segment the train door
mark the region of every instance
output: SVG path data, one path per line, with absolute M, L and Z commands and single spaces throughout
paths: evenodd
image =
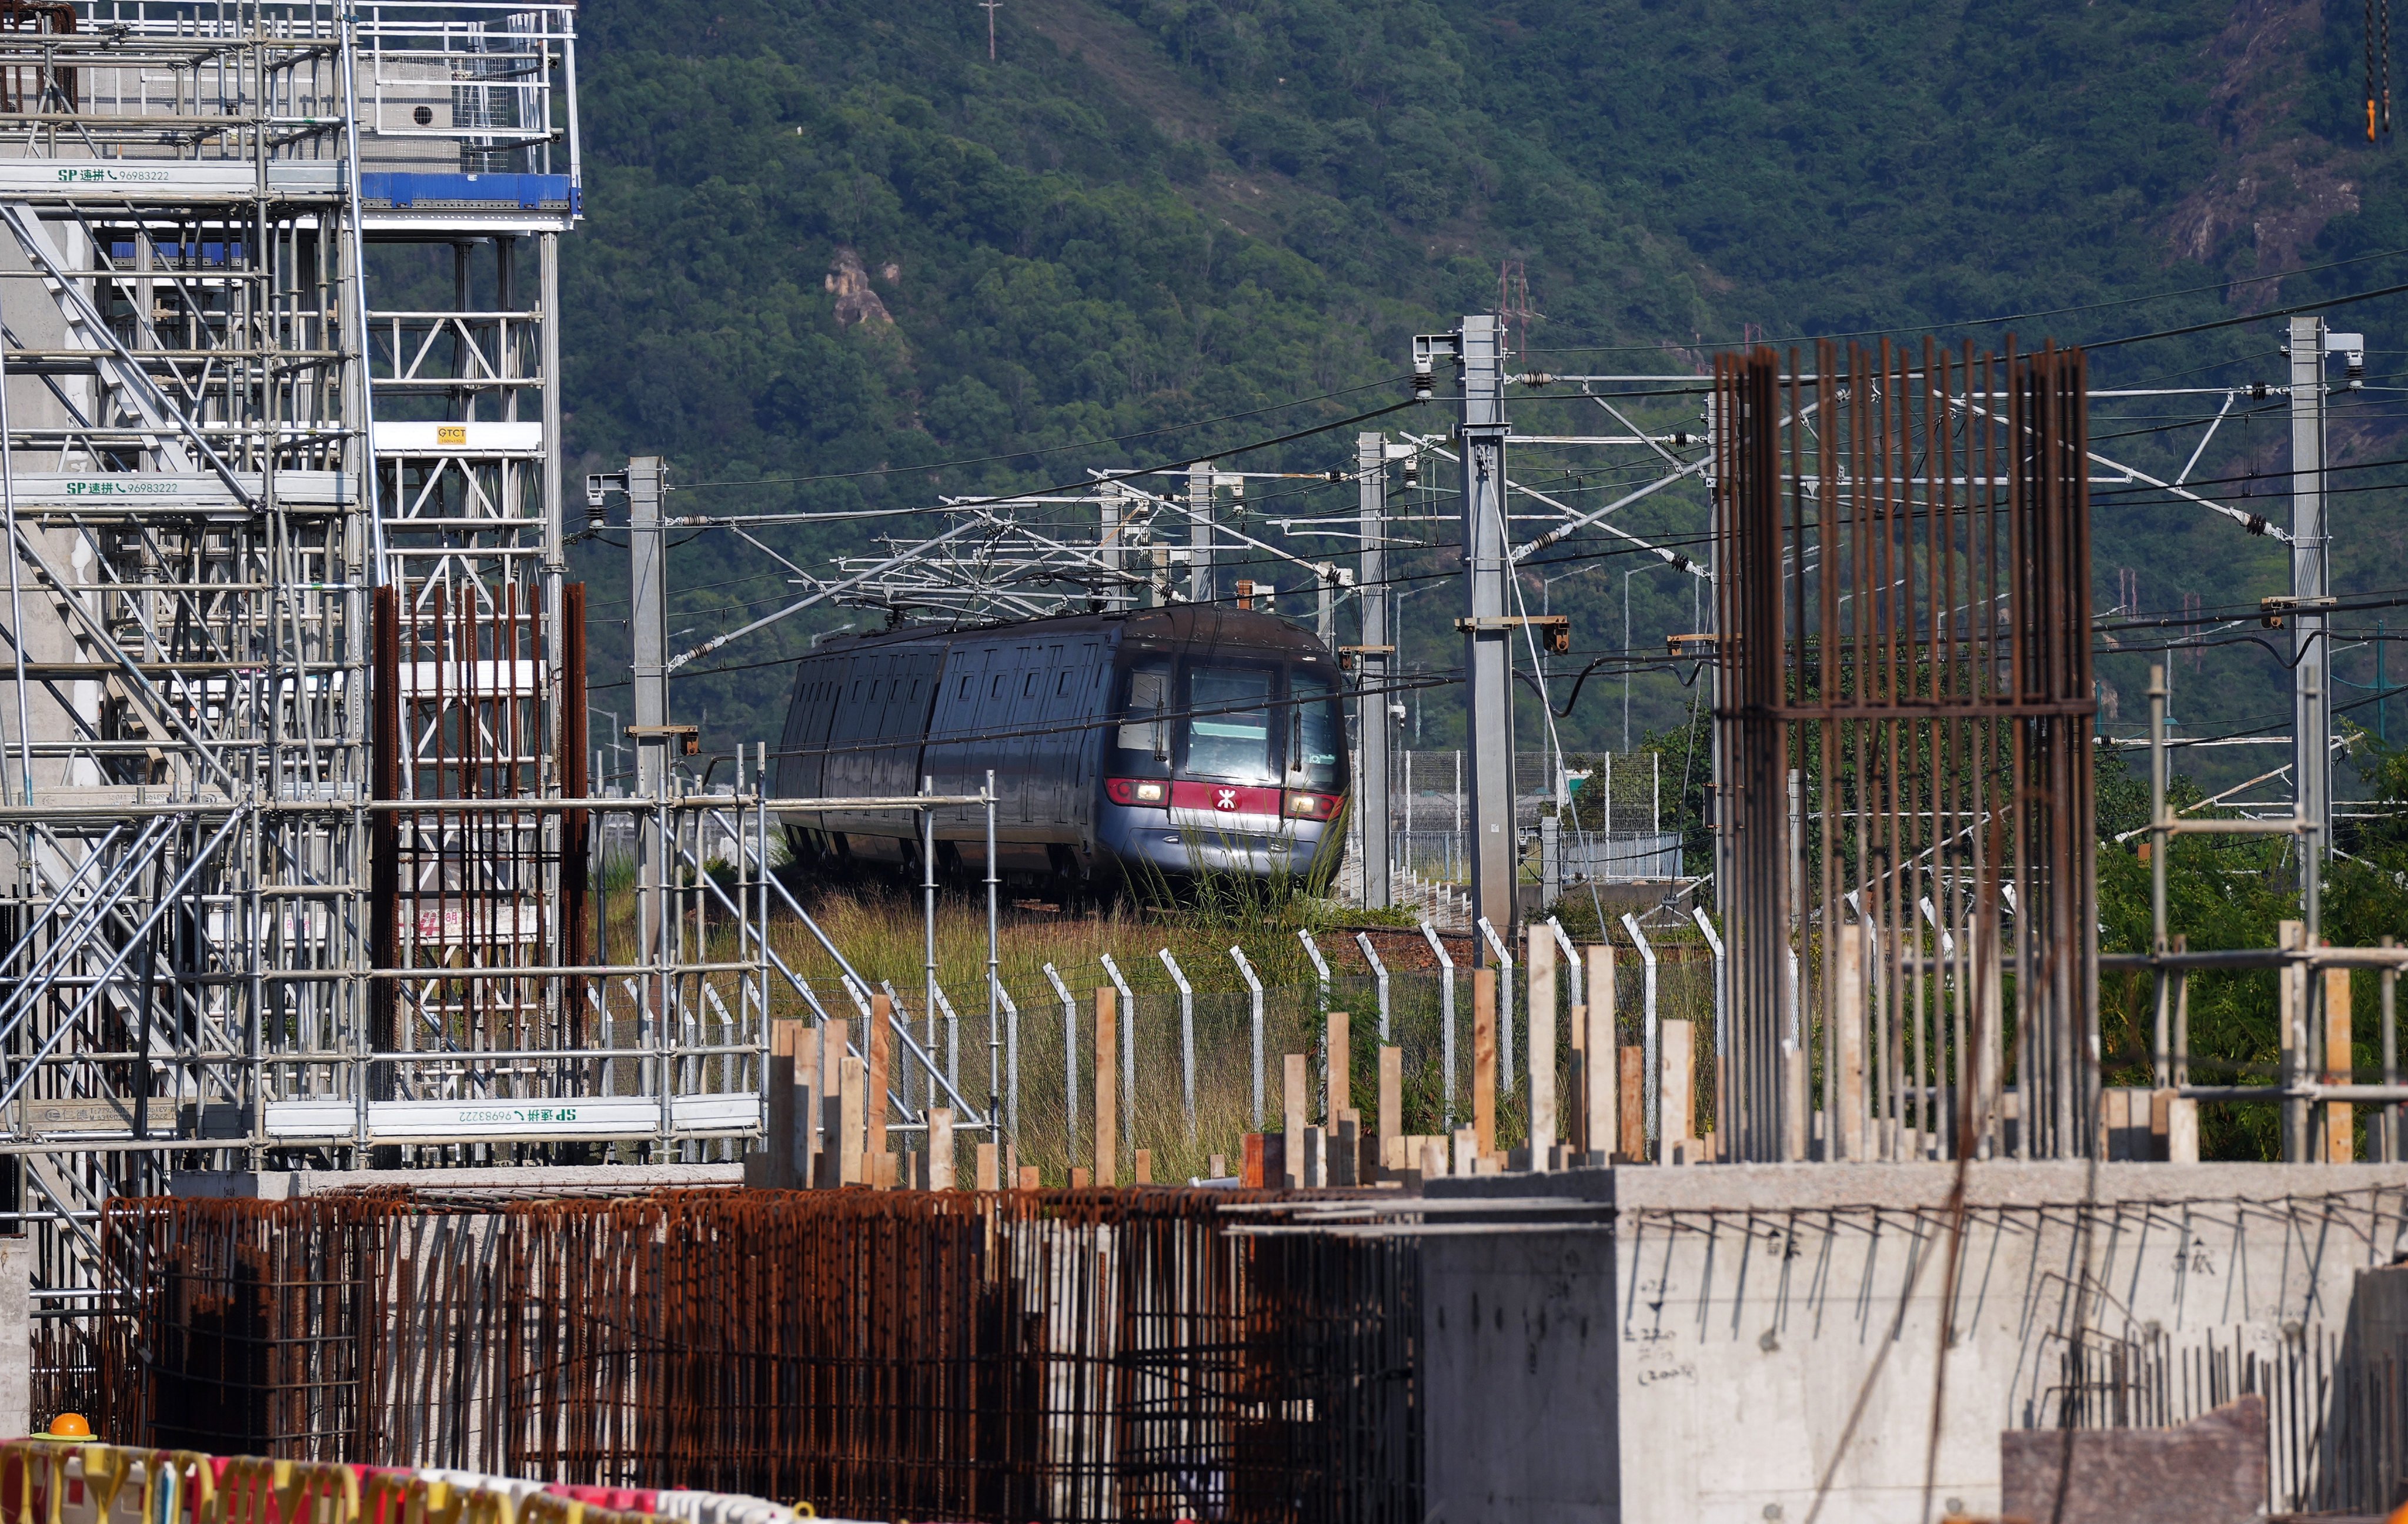
M 998 832 L 1012 833 L 1022 820 L 1025 771 L 1005 734 L 1011 729 L 1011 714 L 1018 702 L 1019 678 L 1010 647 L 983 645 L 956 650 L 957 686 L 967 678 L 967 708 L 957 697 L 950 701 L 963 742 L 964 792 L 983 787 L 985 769 L 992 764 L 998 796 L 996 810 Z
M 1042 816 L 1053 839 L 1068 842 L 1083 820 L 1082 795 L 1095 786 L 1091 762 L 1095 733 L 1086 728 L 1095 684 L 1109 677 L 1109 653 L 1101 642 L 1091 638 L 1048 646 L 1042 680 L 1044 734 L 1036 743 L 1037 768 L 1043 780 Z

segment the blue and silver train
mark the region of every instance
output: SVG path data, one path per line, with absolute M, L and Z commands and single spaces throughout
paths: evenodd
M 824 800 L 913 795 L 926 778 L 939 794 L 977 793 L 992 770 L 998 795 L 996 856 L 1002 876 L 1047 878 L 1068 890 L 1214 871 L 1270 879 L 1334 872 L 1350 781 L 1338 662 L 1308 632 L 1268 613 L 1178 605 L 956 630 L 909 628 L 829 641 L 799 662 L 773 781 L 781 798 Z M 916 863 L 920 854 L 916 814 L 827 808 L 781 817 L 796 857 L 823 866 Z M 984 810 L 951 807 L 937 813 L 939 867 L 984 874 Z

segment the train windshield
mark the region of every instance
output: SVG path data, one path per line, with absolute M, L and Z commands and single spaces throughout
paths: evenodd
M 1267 668 L 1198 666 L 1191 668 L 1185 771 L 1192 775 L 1234 781 L 1270 781 L 1278 776 L 1272 754 L 1271 702 L 1274 673 Z
M 1311 790 L 1335 791 L 1341 787 L 1342 719 L 1331 689 L 1326 682 L 1300 677 L 1292 679 L 1291 691 L 1295 703 L 1297 746 L 1292 784 Z

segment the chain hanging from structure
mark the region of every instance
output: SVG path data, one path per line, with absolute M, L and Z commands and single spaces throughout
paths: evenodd
M 2097 1090 L 2089 566 L 2084 355 L 2077 349 L 2018 353 L 2011 339 L 2003 355 L 1895 346 L 1820 348 L 1811 375 L 1767 349 L 1718 360 L 1716 536 L 1721 575 L 1718 728 L 1733 1002 L 1721 1106 L 1734 1156 L 1744 1160 L 2083 1156 L 2090 1150 Z

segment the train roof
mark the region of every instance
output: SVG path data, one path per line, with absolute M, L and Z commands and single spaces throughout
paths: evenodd
M 1206 604 L 1099 613 L 1085 613 L 994 624 L 951 626 L 919 625 L 827 638 L 801 659 L 892 645 L 953 644 L 968 640 L 1084 634 L 1098 631 L 1117 631 L 1125 644 L 1165 647 L 1229 645 L 1301 656 L 1329 657 L 1328 651 L 1310 630 L 1277 615 Z

